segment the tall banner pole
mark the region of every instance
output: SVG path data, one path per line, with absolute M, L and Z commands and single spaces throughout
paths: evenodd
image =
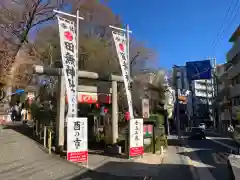
M 77 91 L 78 83 L 78 68 L 79 52 L 78 54 L 79 48 L 79 19 L 83 20 L 85 18 L 80 17 L 78 10 L 76 15 L 69 14 L 58 10 L 54 10 L 54 12 L 60 14 L 76 18 L 76 22 L 57 16 L 58 21 L 61 51 L 63 68 L 63 74 L 65 78 L 65 83 L 67 95 L 68 105 L 67 128 L 67 160 L 74 162 L 79 162 L 88 164 L 88 128 L 87 122 L 88 122 L 86 117 L 78 117 L 78 107 L 77 109 L 78 101 L 77 97 L 78 93 Z M 58 128 L 64 128 L 63 126 Z
M 128 67 L 129 79 L 131 79 L 131 72 L 132 74 L 131 70 L 131 66 L 130 53 L 130 35 L 129 31 L 129 27 L 128 23 L 126 27 L 127 33 L 126 31 L 127 37 L 127 49 L 128 63 Z
M 79 63 L 79 10 L 77 10 L 76 17 L 76 54 L 77 58 L 76 67 L 76 84 L 78 87 L 78 73 L 79 65 L 78 67 Z M 76 112 L 75 117 L 78 117 L 78 103 L 77 104 L 76 102 L 76 107 L 77 111 Z M 78 102 L 78 91 L 76 94 L 76 98 L 77 102 Z
M 142 156 L 144 152 L 143 147 L 143 119 L 141 118 L 136 119 L 134 116 L 132 102 L 131 83 L 130 85 L 131 77 L 130 72 L 129 43 L 129 33 L 133 33 L 129 30 L 129 26 L 127 25 L 126 29 L 122 29 L 117 27 L 112 26 L 108 26 L 113 29 L 112 33 L 113 37 L 116 48 L 117 53 L 121 69 L 125 87 L 128 104 L 128 108 L 130 117 L 129 128 L 129 159 L 132 157 L 138 156 Z

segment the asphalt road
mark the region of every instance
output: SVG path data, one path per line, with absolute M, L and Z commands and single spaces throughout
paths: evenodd
M 236 147 L 237 149 L 238 145 L 235 142 L 228 138 L 215 135 L 208 134 L 207 137 L 211 139 L 201 140 L 188 140 L 187 143 L 190 148 L 193 149 L 196 154 L 201 161 L 205 164 L 212 175 L 216 180 L 228 180 L 230 176 L 229 171 L 227 165 L 227 159 L 230 153 L 230 149 L 213 141 L 214 140 L 227 145 Z M 190 153 L 189 156 L 191 156 Z

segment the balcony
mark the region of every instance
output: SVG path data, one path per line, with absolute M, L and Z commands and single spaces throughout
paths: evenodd
M 230 92 L 231 97 L 233 97 L 240 96 L 240 84 L 235 84 L 237 85 L 232 86 Z
M 235 121 L 236 119 L 237 113 L 239 113 L 240 111 L 240 106 L 232 106 L 232 117 Z
M 227 56 L 227 62 L 229 62 L 229 63 L 233 61 L 234 57 L 240 52 L 240 39 L 239 39 L 233 44 L 232 48 L 228 51 Z
M 239 74 L 240 74 L 240 58 L 239 56 L 238 63 L 237 61 L 236 65 L 232 66 L 231 70 L 230 68 L 227 74 L 228 75 L 228 79 L 231 79 Z
M 224 87 L 223 89 L 219 91 L 215 99 L 215 102 L 218 102 L 223 100 L 225 96 L 227 96 L 229 93 L 229 88 L 228 87 Z

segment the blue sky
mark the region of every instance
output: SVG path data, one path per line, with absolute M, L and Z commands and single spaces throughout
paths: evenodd
M 152 0 L 148 1 L 144 0 L 110 0 L 109 5 L 115 13 L 120 15 L 124 23 L 128 23 L 133 33 L 132 35 L 139 40 L 146 42 L 148 46 L 154 49 L 159 55 L 158 62 L 158 66 L 169 69 L 173 64 L 184 65 L 186 61 L 193 61 L 202 60 L 206 57 L 217 57 L 217 63 L 223 63 L 226 59 L 226 53 L 232 45 L 228 41 L 228 40 L 240 22 L 240 9 L 233 23 L 231 25 L 231 20 L 234 15 L 234 11 L 228 16 L 228 20 L 224 24 L 224 33 L 220 33 L 220 37 L 216 38 L 217 34 L 225 18 L 228 9 L 231 3 L 239 0 Z M 213 43 L 215 39 L 217 39 L 217 45 L 215 51 L 213 47 Z M 240 0 L 238 4 L 240 5 Z

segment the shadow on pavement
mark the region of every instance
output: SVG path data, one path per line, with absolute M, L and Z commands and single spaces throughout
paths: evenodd
M 172 139 L 168 138 L 168 146 L 182 146 L 183 145 L 180 140 L 176 139 Z
M 224 151 L 219 150 L 218 152 L 213 152 L 213 150 L 211 149 L 203 149 L 199 150 L 195 150 L 188 152 L 181 152 L 177 154 L 179 154 L 190 158 L 192 160 L 190 161 L 195 161 L 194 164 L 196 164 L 197 163 L 199 167 L 205 166 L 211 173 L 213 177 L 217 180 L 231 180 L 231 170 L 230 170 L 228 165 L 227 162 L 229 154 Z M 190 147 L 194 149 L 194 146 L 192 146 Z
M 35 140 L 33 136 L 33 128 L 32 128 L 25 124 L 20 123 L 22 122 L 18 122 L 15 124 L 11 124 L 5 125 L 3 129 L 11 129 L 25 136 L 26 136 L 31 139 Z
M 89 154 L 93 154 L 105 156 L 109 157 L 118 158 L 124 159 L 128 159 L 128 156 L 124 154 L 114 154 L 107 152 L 103 150 L 95 150 L 89 149 Z
M 156 165 L 132 162 L 109 162 L 94 170 L 89 170 L 85 172 L 78 176 L 68 179 L 68 177 L 64 177 L 63 179 L 74 180 L 104 180 L 102 179 L 111 180 L 160 180 L 158 179 L 165 180 L 172 180 L 183 179 L 194 180 L 190 170 L 190 165 L 167 164 Z

